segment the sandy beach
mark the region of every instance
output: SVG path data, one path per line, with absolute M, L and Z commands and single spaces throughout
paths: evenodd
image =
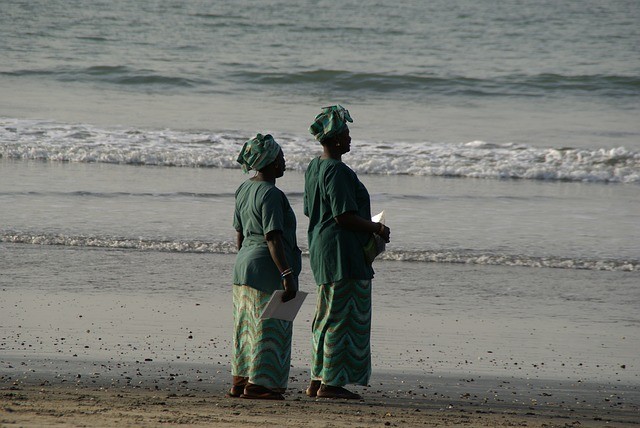
M 439 377 L 376 376 L 376 382 L 366 388 L 359 388 L 365 397 L 362 401 L 311 399 L 304 396 L 305 374 L 298 371 L 293 374 L 286 400 L 277 402 L 226 398 L 228 371 L 195 364 L 160 364 L 144 361 L 130 364 L 61 360 L 24 361 L 2 358 L 0 374 L 0 426 L 197 426 L 284 426 L 288 427 L 445 426 L 491 427 L 496 426 L 561 427 L 619 427 L 638 426 L 638 392 L 636 388 L 621 386 L 612 389 L 596 384 L 549 382 L 494 378 L 460 379 Z
M 303 394 L 308 380 L 309 324 L 313 314 L 314 294 L 307 299 L 295 323 L 291 378 L 285 402 L 263 402 L 225 397 L 231 376 L 229 367 L 231 327 L 230 297 L 227 287 L 211 277 L 211 269 L 226 279 L 233 262 L 234 255 L 206 255 L 4 244 L 0 247 L 4 260 L 12 265 L 0 279 L 0 426 L 272 426 L 311 427 L 374 426 L 483 426 L 575 427 L 634 426 L 640 419 L 640 391 L 637 380 L 636 331 L 631 327 L 608 330 L 596 323 L 547 321 L 538 310 L 534 324 L 523 303 L 516 317 L 506 309 L 516 306 L 517 300 L 501 306 L 500 312 L 478 314 L 473 311 L 473 302 L 468 303 L 461 296 L 449 305 L 424 307 L 397 298 L 394 305 L 384 305 L 387 294 L 381 288 L 374 302 L 373 375 L 369 386 L 353 388 L 365 398 L 355 402 L 310 399 Z M 468 278 L 478 279 L 476 268 L 433 265 L 430 278 L 435 282 L 446 277 L 463 285 Z M 380 262 L 380 283 L 393 284 L 394 269 L 386 262 Z M 404 281 L 412 282 L 419 265 L 403 264 Z M 95 266 L 103 279 L 93 287 L 94 277 L 84 266 Z M 487 282 L 495 278 L 485 271 Z

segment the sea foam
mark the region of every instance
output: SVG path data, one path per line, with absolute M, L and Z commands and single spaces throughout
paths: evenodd
M 467 178 L 512 179 L 614 183 L 640 183 L 640 153 L 623 147 L 586 149 L 543 147 L 511 143 L 496 144 L 491 142 L 475 141 L 455 144 L 431 142 L 375 142 L 354 140 L 353 145 L 357 147 L 344 160 L 358 173 L 371 174 L 434 176 Z M 0 156 L 4 158 L 64 162 L 87 162 L 184 167 L 240 168 L 236 161 L 238 150 L 247 137 L 238 133 L 218 133 L 165 130 L 105 129 L 87 125 L 73 125 L 39 121 L 0 119 Z M 303 171 L 313 155 L 308 148 L 315 145 L 309 137 L 279 136 L 278 140 L 285 151 L 288 169 Z
M 541 268 L 574 269 L 602 271 L 640 271 L 640 260 L 622 259 L 588 259 L 584 258 L 540 257 L 522 254 L 505 254 L 490 252 L 476 252 L 468 250 L 437 249 L 433 250 L 392 250 L 382 253 L 378 260 L 430 263 L 465 264 Z M 6 231 L 0 235 L 0 242 L 19 244 L 74 247 L 86 247 L 148 251 L 191 253 L 235 254 L 237 251 L 235 241 L 166 240 L 105 236 L 75 235 L 29 232 Z M 302 248 L 303 255 L 308 255 L 308 249 Z

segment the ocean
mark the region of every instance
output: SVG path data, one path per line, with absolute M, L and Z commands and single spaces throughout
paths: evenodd
M 636 1 L 410 1 L 402 2 L 306 0 L 297 2 L 107 1 L 31 0 L 0 2 L 0 271 L 2 352 L 31 352 L 23 345 L 10 346 L 13 329 L 31 319 L 34 335 L 47 323 L 36 315 L 51 309 L 23 305 L 27 296 L 68 302 L 77 293 L 117 300 L 120 296 L 207 301 L 227 318 L 214 319 L 222 336 L 229 326 L 230 273 L 235 247 L 231 223 L 234 191 L 245 178 L 235 160 L 242 143 L 257 133 L 271 133 L 284 149 L 288 173 L 277 184 L 286 192 L 297 214 L 299 246 L 307 252 L 306 219 L 302 212 L 303 172 L 320 148 L 306 129 L 322 106 L 340 103 L 351 111 L 352 152 L 343 157 L 371 192 L 373 211 L 384 211 L 393 236 L 387 250 L 375 264 L 374 361 L 377 368 L 452 373 L 476 360 L 473 370 L 499 371 L 538 376 L 582 376 L 638 383 L 640 375 L 640 81 L 640 4 Z M 312 293 L 301 318 L 312 319 L 314 287 L 306 260 L 300 288 Z M 486 357 L 498 349 L 521 363 L 518 367 Z M 297 364 L 307 364 L 305 335 L 297 341 Z M 442 346 L 449 357 L 436 358 Z

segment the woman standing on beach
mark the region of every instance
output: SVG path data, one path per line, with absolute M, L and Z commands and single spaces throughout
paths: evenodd
M 308 237 L 311 268 L 318 287 L 317 307 L 312 329 L 312 348 L 311 382 L 306 392 L 309 397 L 360 399 L 360 395 L 343 388 L 348 384 L 367 385 L 371 372 L 370 333 L 371 325 L 371 282 L 374 272 L 370 263 L 365 260 L 364 248 L 375 233 L 389 243 L 390 229 L 382 224 L 371 221 L 370 197 L 368 191 L 351 169 L 342 162 L 342 155 L 350 151 L 351 140 L 347 123 L 352 121 L 348 111 L 339 105 L 325 108 L 316 117 L 309 130 L 323 146 L 323 154 L 311 161 L 305 175 L 304 214 L 309 217 Z
M 294 299 L 298 286 L 298 278 L 301 268 L 301 254 L 296 241 L 296 217 L 285 194 L 275 186 L 276 179 L 283 176 L 285 169 L 285 159 L 280 147 L 271 136 L 259 134 L 245 143 L 237 160 L 245 173 L 251 170 L 257 171 L 255 176 L 241 184 L 235 194 L 235 208 L 233 225 L 237 233 L 238 252 L 234 267 L 233 282 L 234 326 L 235 330 L 232 366 L 233 385 L 228 395 L 234 397 L 282 400 L 288 383 L 291 356 L 292 322 L 275 319 L 259 319 L 274 290 L 285 289 L 283 301 Z

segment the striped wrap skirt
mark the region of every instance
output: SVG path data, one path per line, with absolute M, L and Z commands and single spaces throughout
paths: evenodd
M 348 279 L 329 284 L 323 284 L 318 287 L 316 314 L 312 327 L 312 353 L 311 380 L 319 380 L 326 385 L 335 386 L 343 386 L 348 384 L 367 385 L 371 374 L 371 349 L 370 344 L 371 322 L 371 284 L 372 280 L 361 280 Z
M 290 368 L 292 335 L 293 331 L 292 322 L 275 319 L 260 319 L 260 316 L 271 297 L 271 293 L 262 292 L 248 286 L 234 285 L 233 290 L 234 337 L 232 363 L 232 376 L 247 377 L 250 383 L 266 387 L 273 390 L 283 389 L 287 388 Z

